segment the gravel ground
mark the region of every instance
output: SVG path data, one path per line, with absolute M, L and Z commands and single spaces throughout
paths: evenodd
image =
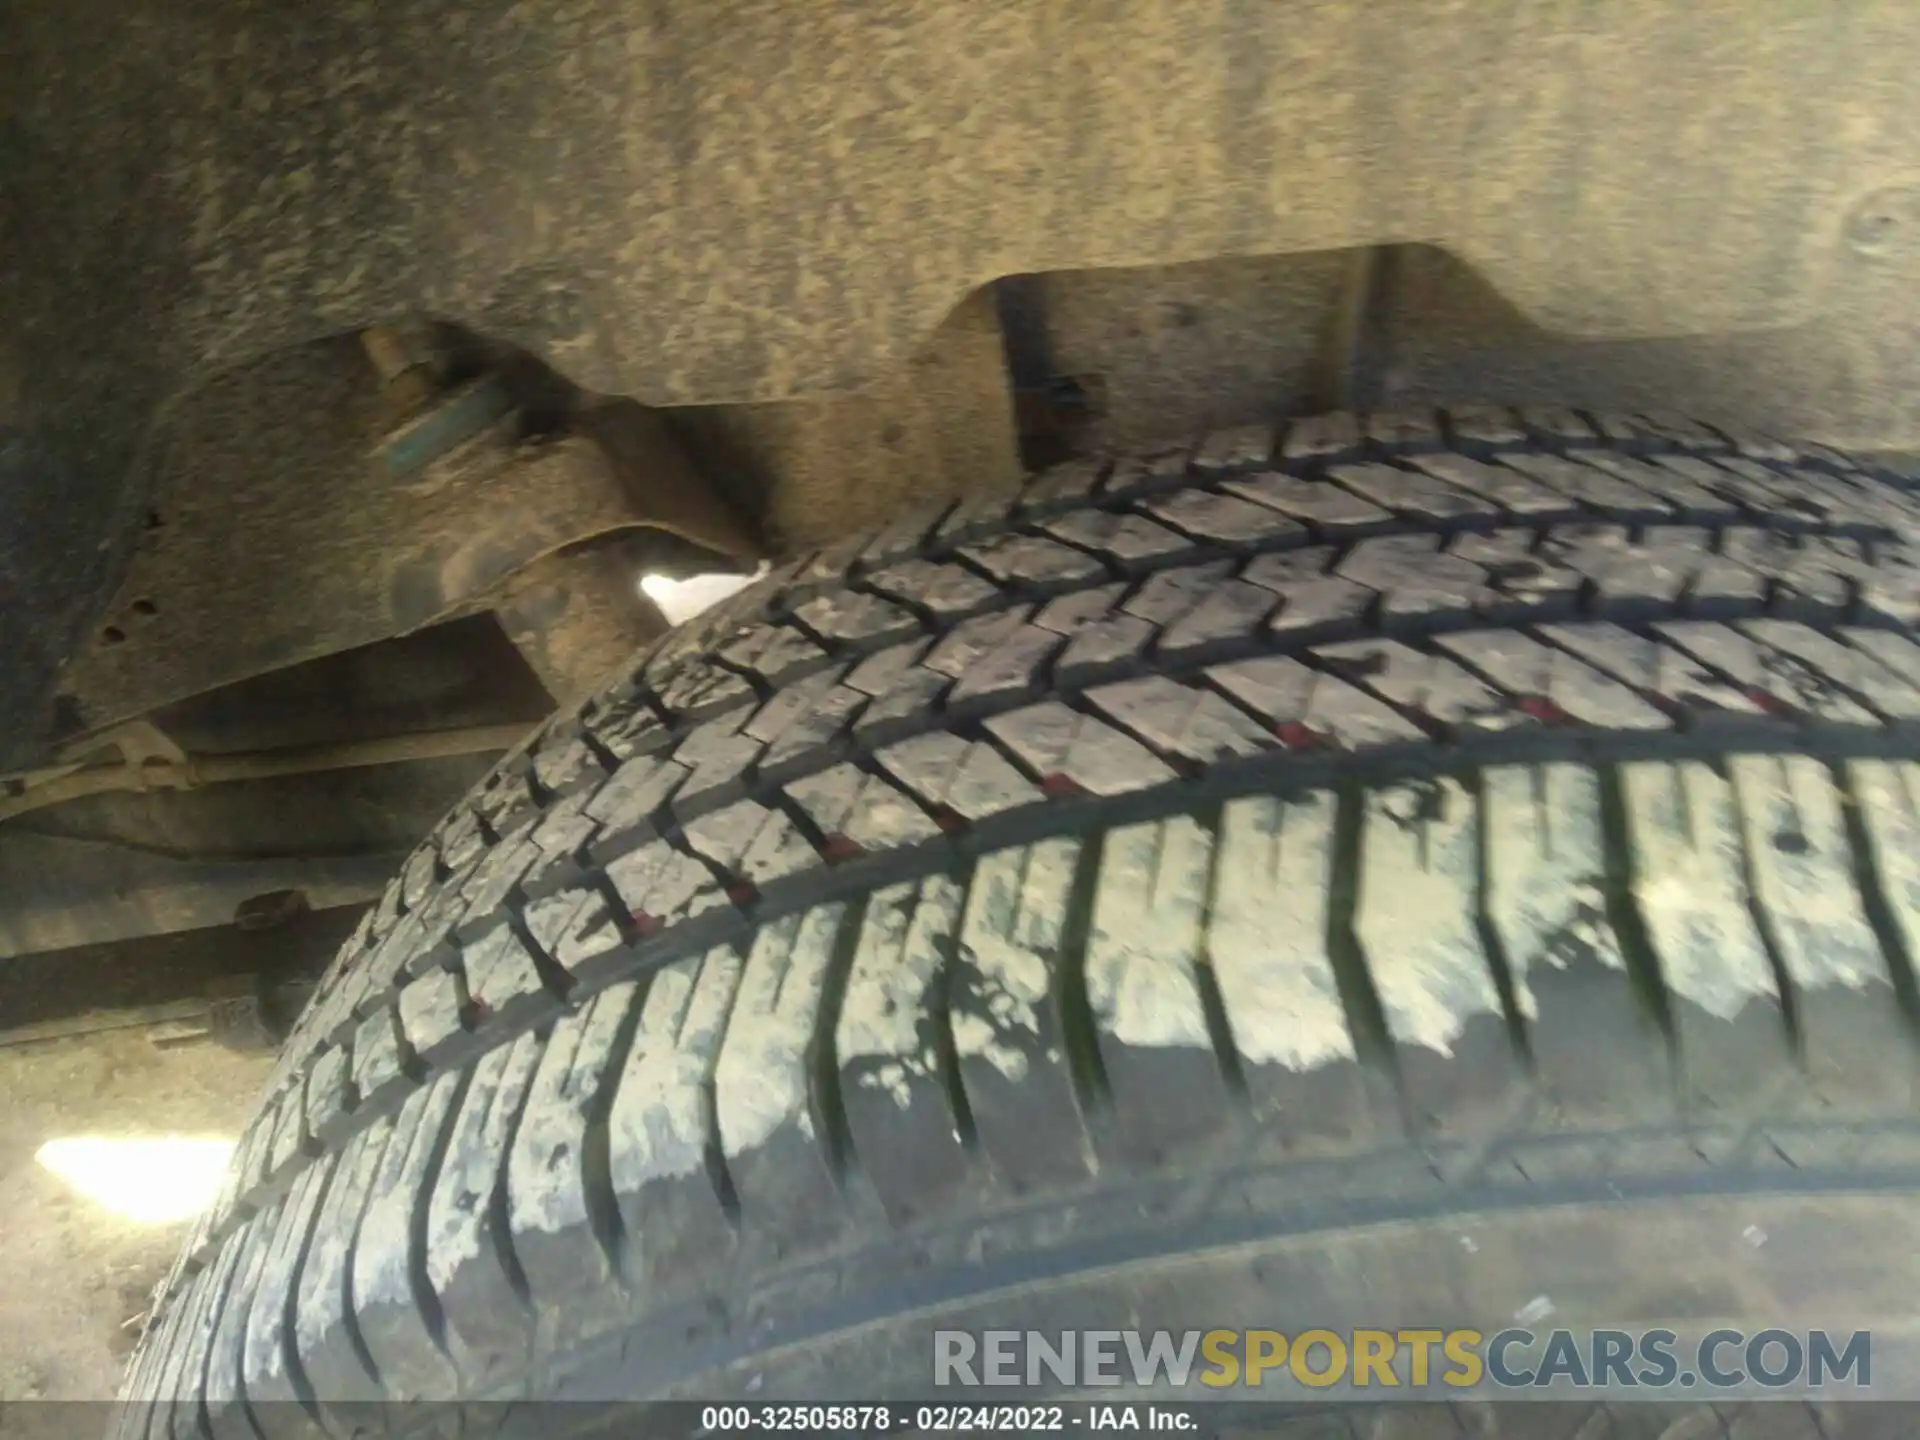
M 72 1136 L 155 1137 L 168 1134 L 235 1138 L 272 1064 L 271 1057 L 202 1043 L 164 1051 L 153 1046 L 145 1031 L 135 1030 L 0 1050 L 0 1400 L 112 1398 L 154 1284 L 164 1275 L 185 1237 L 186 1223 L 143 1225 L 102 1208 L 36 1161 L 36 1152 L 49 1140 Z

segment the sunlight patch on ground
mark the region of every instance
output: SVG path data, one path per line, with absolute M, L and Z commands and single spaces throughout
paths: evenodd
M 768 571 L 765 565 L 751 574 L 703 574 L 676 580 L 665 576 L 650 574 L 643 576 L 640 582 L 641 591 L 657 605 L 671 625 L 680 625 L 762 577 Z
M 75 1135 L 47 1141 L 36 1153 L 36 1161 L 89 1200 L 116 1215 L 141 1224 L 160 1225 L 191 1219 L 214 1200 L 234 1149 L 233 1140 L 202 1137 L 117 1138 Z

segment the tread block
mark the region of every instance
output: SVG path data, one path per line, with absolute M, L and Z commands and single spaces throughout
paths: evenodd
M 352 1293 L 359 1333 L 377 1368 L 387 1398 L 394 1400 L 454 1399 L 459 1386 L 450 1362 L 440 1347 L 415 1289 L 415 1273 L 424 1273 L 425 1256 L 413 1245 L 415 1211 L 429 1203 L 427 1187 L 438 1143 L 462 1090 L 463 1075 L 452 1072 L 411 1096 L 398 1115 L 363 1214 L 353 1253 Z
M 687 826 L 682 837 L 689 849 L 717 868 L 743 877 L 755 893 L 788 878 L 811 871 L 823 863 L 817 851 L 808 843 L 785 814 L 748 799 L 707 815 Z
M 1920 555 L 1909 545 L 1893 542 L 1881 542 L 1875 547 L 1874 564 L 1849 573 L 1858 590 L 1858 605 L 1863 614 L 1880 616 L 1908 626 L 1920 623 Z
M 1491 599 L 1486 569 L 1458 556 L 1440 553 L 1440 537 L 1430 535 L 1375 537 L 1358 542 L 1337 567 L 1337 574 L 1380 594 L 1385 614 L 1395 617 L 1471 611 Z
M 1766 580 L 1784 594 L 1806 602 L 1800 609 L 1816 608 L 1838 619 L 1852 603 L 1855 575 L 1873 571 L 1861 542 L 1853 538 L 1795 534 L 1753 528 L 1729 531 L 1722 546 L 1725 556 L 1753 571 L 1757 579 Z
M 833 645 L 859 644 L 862 648 L 920 634 L 920 623 L 911 611 L 878 595 L 866 595 L 850 589 L 836 589 L 807 601 L 792 613 L 815 636 Z
M 1088 677 L 1132 669 L 1158 632 L 1152 624 L 1134 615 L 1118 614 L 1087 625 L 1075 633 L 1053 664 L 1054 675 L 1066 683 L 1080 683 Z
M 1796 655 L 1769 648 L 1728 625 L 1704 621 L 1662 622 L 1654 623 L 1654 632 L 1748 689 L 1762 709 L 1774 709 L 1783 706 L 1829 722 L 1857 726 L 1875 726 L 1878 722 L 1873 714 L 1842 691 L 1829 676 Z
M 277 1108 L 271 1137 L 261 1169 L 261 1179 L 268 1184 L 279 1184 L 296 1165 L 310 1158 L 309 1138 L 305 1121 L 305 1092 L 300 1087 L 283 1092 L 271 1105 Z M 263 1107 L 262 1116 L 270 1112 Z
M 1394 641 L 1359 641 L 1315 647 L 1311 653 L 1317 662 L 1343 679 L 1365 686 L 1420 719 L 1480 730 L 1501 730 L 1527 723 L 1530 717 L 1517 707 L 1517 697 L 1498 693 L 1452 660 L 1417 650 Z
M 416 847 L 403 867 L 398 881 L 403 904 L 410 911 L 418 908 L 425 898 L 429 889 L 439 877 L 439 857 L 436 849 L 429 843 Z
M 1387 744 L 1424 741 L 1425 733 L 1382 701 L 1344 681 L 1315 671 L 1293 659 L 1264 658 L 1211 667 L 1204 673 L 1212 684 L 1266 720 L 1287 748 L 1314 749 L 1327 745 L 1353 750 Z
M 627 910 L 633 928 L 642 939 L 729 903 L 712 870 L 698 858 L 665 841 L 655 840 L 607 863 L 605 875 Z
M 1909 1022 L 1892 984 L 1891 965 L 1867 917 L 1855 873 L 1857 864 L 1842 815 L 1843 795 L 1826 766 L 1809 757 L 1741 755 L 1727 761 L 1739 805 L 1751 886 L 1759 914 L 1791 989 L 1793 1018 L 1812 1102 L 1824 1113 L 1873 1114 L 1911 1108 L 1914 1088 L 1914 1050 Z
M 1098 795 L 1114 795 L 1144 788 L 1173 777 L 1173 770 L 1138 742 L 1112 726 L 1080 714 L 1055 700 L 985 720 L 986 728 L 1038 778 L 1043 792 L 1068 795 L 1077 791 Z
M 935 876 L 874 891 L 864 909 L 833 1039 L 840 1072 L 840 1094 L 854 1154 L 891 1220 L 902 1223 L 947 1209 L 970 1169 L 961 1134 L 962 1120 L 948 1091 L 943 991 L 962 905 L 962 888 L 949 877 Z
M 1335 466 L 1328 471 L 1328 477 L 1393 514 L 1433 521 L 1499 515 L 1499 508 L 1479 496 L 1435 476 L 1398 465 L 1373 463 Z
M 622 1262 L 628 1283 L 641 1293 L 683 1287 L 703 1262 L 735 1245 L 732 1183 L 722 1160 L 713 1099 L 718 1051 L 743 968 L 737 950 L 719 946 L 704 955 L 658 970 L 647 988 L 637 1028 L 619 1074 L 608 1119 L 608 1172 L 626 1236 Z
M 1162 655 L 1184 659 L 1248 648 L 1262 630 L 1264 621 L 1276 608 L 1276 597 L 1270 590 L 1236 579 L 1221 581 L 1202 601 L 1165 628 L 1155 648 Z
M 593 749 L 581 738 L 575 736 L 554 744 L 540 746 L 533 754 L 533 773 L 536 780 L 550 794 L 565 795 L 579 788 L 595 785 L 604 779 L 606 773 Z
M 1490 630 L 1435 637 L 1434 645 L 1455 655 L 1520 699 L 1523 706 L 1534 699 L 1547 702 L 1537 716 L 1550 724 L 1568 717 L 1591 725 L 1634 730 L 1665 730 L 1672 727 L 1667 716 L 1623 685 L 1588 666 L 1567 651 L 1545 645 L 1516 630 Z
M 1867 850 L 1856 862 L 1870 868 L 1879 893 L 1886 906 L 1895 941 L 1907 965 L 1920 953 L 1920 763 L 1894 760 L 1862 759 L 1847 761 L 1845 771 L 1851 795 L 1857 805 Z
M 1122 612 L 1162 627 L 1172 624 L 1205 600 L 1222 578 L 1233 570 L 1232 561 L 1220 560 L 1199 565 L 1178 567 L 1160 571 L 1147 578 L 1121 605 Z
M 860 661 L 846 673 L 844 683 L 855 691 L 876 699 L 891 694 L 900 684 L 909 679 L 929 642 L 916 640 L 911 642 L 882 649 Z
M 436 832 L 433 841 L 449 873 L 461 872 L 476 860 L 487 844 L 476 813 L 462 804 L 442 824 Z
M 503 1159 L 507 1152 L 542 1049 L 542 1038 L 530 1033 L 482 1056 L 474 1065 L 468 1087 L 452 1119 L 445 1156 L 427 1203 L 425 1274 L 441 1304 L 449 1353 L 465 1384 L 472 1385 L 529 1349 L 534 1322 L 509 1231 Z
M 1358 419 L 1351 412 L 1334 412 L 1327 414 L 1302 418 L 1289 423 L 1280 451 L 1286 459 L 1307 459 L 1344 453 L 1359 448 L 1360 434 Z
M 471 1010 L 477 1024 L 497 1023 L 516 1026 L 541 1011 L 543 1003 L 550 998 L 534 959 L 510 926 L 500 923 L 463 952 L 463 966 Z
M 1804 624 L 1781 620 L 1754 620 L 1740 623 L 1740 629 L 1771 650 L 1791 657 L 1870 705 L 1879 715 L 1894 721 L 1908 721 L 1920 716 L 1920 685 L 1892 671 L 1872 657 Z
M 1476 1143 L 1507 1128 L 1529 1097 L 1490 956 L 1483 945 L 1476 918 L 1480 880 L 1480 819 L 1477 800 L 1457 779 L 1443 777 L 1374 789 L 1365 795 L 1353 930 L 1379 1002 L 1414 1130 L 1437 1148 Z
M 1920 684 L 1920 646 L 1906 636 L 1885 631 L 1846 626 L 1838 629 L 1837 634 L 1849 645 L 1870 655 L 1884 667 L 1912 684 Z
M 1106 1082 L 1113 1098 L 1111 1134 L 1103 1130 L 1095 1143 L 1111 1143 L 1114 1157 L 1125 1164 L 1155 1166 L 1173 1154 L 1204 1144 L 1227 1125 L 1232 1109 L 1220 1059 L 1215 1049 L 1196 967 L 1203 963 L 1204 921 L 1210 884 L 1214 836 L 1190 817 L 1119 827 L 1104 837 L 1084 963 L 1086 993 Z
M 800 771 L 822 754 L 837 753 L 869 698 L 846 684 L 833 683 L 834 676 L 822 675 L 815 686 L 781 692 L 747 728 L 747 732 L 766 745 L 755 768 L 756 780 L 776 782 Z M 794 710 L 776 725 L 768 715 L 789 693 L 797 696 Z
M 822 1132 L 809 1066 L 828 978 L 843 925 L 850 923 L 846 906 L 834 902 L 762 927 L 751 943 L 715 1069 L 715 1111 L 722 1153 L 745 1219 L 779 1248 L 834 1232 L 844 1211 L 830 1136 Z
M 205 1352 L 201 1394 L 207 1431 L 216 1440 L 256 1440 L 258 1432 L 248 1413 L 242 1377 L 243 1353 L 252 1298 L 258 1290 L 282 1207 L 275 1205 L 253 1218 L 231 1243 L 240 1252 L 226 1299 L 220 1310 Z
M 1109 461 L 1097 458 L 1080 458 L 1056 464 L 1031 476 L 1018 498 L 1018 514 L 1025 517 L 1073 508 L 1096 492 L 1109 467 Z
M 538 953 L 549 957 L 573 977 L 596 957 L 616 949 L 621 939 L 618 925 L 598 887 L 562 891 L 527 904 L 522 915 L 528 936 Z
M 1486 445 L 1504 445 L 1522 442 L 1526 437 L 1513 411 L 1509 407 L 1489 405 L 1464 405 L 1450 408 L 1446 413 L 1447 426 L 1457 441 Z
M 1561 456 L 1534 451 L 1502 455 L 1499 464 L 1519 471 L 1573 501 L 1614 518 L 1644 521 L 1668 519 L 1676 512 L 1673 504 L 1617 474 Z
M 1269 617 L 1267 628 L 1273 636 L 1305 637 L 1323 629 L 1343 628 L 1360 624 L 1377 593 L 1369 586 L 1327 572 L 1337 552 L 1325 547 L 1282 554 L 1261 556 L 1249 562 L 1242 573 L 1243 580 L 1273 591 L 1282 597 L 1282 607 Z
M 1106 559 L 1123 573 L 1150 568 L 1165 557 L 1190 552 L 1192 542 L 1182 534 L 1156 522 L 1145 513 L 1086 509 L 1044 521 L 1040 528 L 1054 537 Z
M 600 823 L 610 832 L 645 835 L 652 833 L 652 821 L 687 774 L 687 768 L 672 759 L 644 755 L 626 761 L 586 804 L 584 814 Z
M 1183 685 L 1162 676 L 1149 676 L 1089 690 L 1088 702 L 1164 756 L 1175 756 L 1196 766 L 1210 766 L 1218 762 L 1275 748 L 1277 738 L 1215 692 Z
M 579 856 L 598 831 L 598 822 L 583 812 L 594 793 L 583 788 L 559 800 L 527 837 L 539 854 L 517 883 L 523 891 L 531 893 L 546 885 L 563 882 L 580 871 Z
M 1239 497 L 1274 510 L 1334 536 L 1381 525 L 1392 519 L 1388 510 L 1356 492 L 1326 479 L 1307 479 L 1272 472 L 1223 480 L 1220 488 Z
M 1741 509 L 1737 502 L 1707 488 L 1682 472 L 1626 455 L 1596 449 L 1583 452 L 1579 457 L 1581 462 L 1614 475 L 1666 501 L 1678 512 L 1696 520 L 1729 520 L 1738 517 Z
M 740 730 L 749 715 L 741 710 L 706 722 L 692 731 L 675 751 L 675 763 L 687 767 L 690 772 L 673 794 L 669 804 L 676 817 L 684 822 L 709 810 L 744 797 L 747 771 L 763 750 L 760 742 Z
M 306 1430 L 304 1415 L 296 1422 L 288 1412 L 300 1393 L 295 1380 L 297 1360 L 289 1347 L 288 1320 L 290 1302 L 302 1270 L 308 1239 L 332 1174 L 333 1156 L 321 1156 L 297 1181 L 289 1195 L 248 1310 L 241 1368 L 243 1385 L 254 1414 L 268 1440 Z
M 1651 695 L 1689 712 L 1695 720 L 1764 721 L 1767 714 L 1747 691 L 1712 671 L 1675 646 L 1641 636 L 1617 626 L 1604 624 L 1574 626 L 1546 625 L 1537 632 L 1563 650 L 1581 658 L 1595 670 L 1613 676 L 1642 693 Z
M 1399 1123 L 1389 1093 L 1360 1063 L 1328 948 L 1328 897 L 1334 877 L 1335 796 L 1325 790 L 1294 797 L 1255 796 L 1232 801 L 1222 809 L 1205 958 L 1218 982 L 1225 1019 L 1260 1133 L 1285 1154 L 1307 1156 L 1351 1154 L 1397 1138 Z
M 883 776 L 869 774 L 850 764 L 844 764 L 784 786 L 785 793 L 807 816 L 829 846 L 829 858 L 849 859 L 868 852 L 884 852 L 938 837 L 941 832 L 929 816 L 904 792 Z
M 1743 866 L 1740 822 L 1731 785 L 1705 763 L 1641 762 L 1620 767 L 1631 857 L 1632 900 L 1657 964 L 1674 1026 L 1681 1070 L 1682 1101 L 1699 1123 L 1716 1129 L 1743 1124 L 1790 1076 L 1792 1064 L 1777 978 L 1751 911 Z
M 1107 570 L 1096 557 L 1058 541 L 1040 536 L 1010 533 L 962 546 L 957 553 L 1001 586 L 1029 593 L 1041 593 L 1069 586 L 1081 581 L 1104 577 Z
M 1054 997 L 1054 977 L 1063 959 L 1065 923 L 1082 845 L 1073 839 L 1052 839 L 990 852 L 977 862 L 960 924 L 949 1005 L 956 1071 L 982 1148 L 999 1178 L 1017 1191 L 1068 1182 L 1090 1173 L 1092 1160 L 1064 1049 L 1061 1021 Z
M 1487 533 L 1469 533 L 1453 538 L 1448 552 L 1483 569 L 1491 594 L 1481 611 L 1491 618 L 1505 618 L 1523 622 L 1550 615 L 1571 613 L 1578 605 L 1588 577 L 1559 561 L 1553 553 L 1538 547 L 1536 532 L 1509 529 Z
M 675 731 L 651 706 L 636 695 L 622 708 L 603 705 L 596 709 L 592 706 L 583 714 L 596 743 L 622 765 L 666 747 L 675 737 Z M 445 846 L 449 864 L 454 863 L 452 848 Z
M 629 981 L 610 987 L 554 1024 L 530 1085 L 506 1165 L 507 1209 L 514 1248 L 538 1315 L 538 1345 L 558 1347 L 617 1318 L 625 1304 L 611 1225 L 612 1196 L 601 1194 L 588 1151 L 595 1119 L 605 1108 L 601 1098 L 615 1082 L 630 1015 L 639 1004 L 641 981 Z
M 1487 917 L 1506 962 L 1536 1070 L 1543 1128 L 1570 1131 L 1614 1125 L 1672 1123 L 1675 1098 L 1670 1048 L 1651 1003 L 1642 996 L 1628 968 L 1624 947 L 1608 913 L 1608 867 L 1600 774 L 1585 765 L 1492 766 L 1482 773 Z M 1634 1064 L 1622 1066 L 1621 1055 L 1635 1055 Z
M 1505 466 L 1490 464 L 1452 452 L 1411 457 L 1409 464 L 1447 484 L 1489 502 L 1511 515 L 1532 519 L 1574 515 L 1579 508 L 1562 493 L 1538 483 L 1524 473 Z
M 1188 446 L 1164 446 L 1124 456 L 1116 462 L 1102 487 L 1102 498 L 1148 494 L 1175 488 L 1185 480 L 1193 453 Z
M 356 1030 L 352 1049 L 354 1086 L 363 1104 L 378 1106 L 385 1104 L 387 1097 L 411 1086 L 413 1082 L 407 1071 L 411 1058 L 403 1052 L 396 1012 L 383 1007 L 367 1017 Z
M 878 750 L 875 759 L 887 773 L 917 796 L 923 805 L 973 823 L 1030 804 L 1043 803 L 1045 795 L 987 742 L 969 741 L 950 733 L 933 733 Z
M 1277 438 L 1274 427 L 1262 423 L 1215 430 L 1207 434 L 1194 454 L 1192 468 L 1203 474 L 1258 468 L 1271 461 Z
M 1030 618 L 1034 625 L 1061 636 L 1073 636 L 1094 623 L 1109 619 L 1131 587 L 1123 581 L 1107 585 L 1097 586 L 1056 597 L 1039 606 Z M 1142 584 L 1153 584 L 1161 572 L 1156 572 L 1156 576 Z
M 1031 606 L 1023 606 L 974 617 L 959 623 L 933 644 L 920 663 L 924 668 L 954 680 L 962 679 L 1005 644 L 1030 628 Z
M 697 722 L 750 704 L 756 699 L 750 682 L 738 673 L 702 659 L 689 657 L 657 684 L 657 699 L 662 709 L 681 723 Z
M 1059 636 L 1035 625 L 1024 624 L 957 677 L 945 700 L 950 713 L 963 714 L 990 704 L 995 706 L 1036 697 L 1043 692 L 1048 660 L 1064 644 Z
M 1143 511 L 1193 539 L 1235 549 L 1274 547 L 1283 539 L 1304 540 L 1308 533 L 1305 525 L 1274 509 L 1233 495 L 1192 489 L 1141 502 Z
M 383 1116 L 349 1140 L 339 1153 L 333 1180 L 319 1214 L 302 1271 L 293 1316 L 292 1339 L 314 1393 L 328 1411 L 341 1404 L 372 1402 L 382 1398 L 378 1379 L 351 1338 L 349 1290 L 353 1243 L 394 1125 L 393 1117 Z
M 737 671 L 745 672 L 767 686 L 779 686 L 830 664 L 826 651 L 793 625 L 757 625 L 746 632 L 746 637 L 717 647 L 714 657 Z
M 1531 406 L 1520 408 L 1517 413 L 1525 429 L 1533 434 L 1544 438 L 1584 444 L 1593 443 L 1598 437 L 1592 425 L 1574 410 L 1560 407 Z
M 317 1052 L 308 1070 L 305 1087 L 308 1130 L 321 1145 L 330 1149 L 338 1145 L 351 1131 L 353 1122 L 350 1113 L 358 1100 L 353 1089 L 350 1052 L 337 1045 L 329 1045 Z
M 1402 408 L 1370 412 L 1365 416 L 1365 433 L 1368 440 L 1381 447 L 1397 449 L 1423 449 L 1440 445 L 1442 436 L 1438 416 L 1430 409 Z
M 512 893 L 522 877 L 540 857 L 540 850 L 531 841 L 533 823 L 529 822 L 512 835 L 501 840 L 477 867 L 461 894 L 465 903 L 455 927 L 455 934 L 463 936 L 475 929 L 483 930 L 493 923 L 496 913 Z

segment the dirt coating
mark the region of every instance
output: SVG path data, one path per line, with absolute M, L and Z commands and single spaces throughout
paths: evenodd
M 270 1055 L 236 1053 L 210 1044 L 158 1050 L 142 1031 L 131 1030 L 0 1051 L 0 1309 L 0 1401 L 34 1399 L 105 1399 L 114 1396 L 154 1286 L 170 1267 L 187 1225 L 142 1225 L 110 1213 L 36 1162 L 35 1154 L 46 1141 L 67 1136 L 157 1137 L 171 1134 L 236 1138 L 271 1068 Z

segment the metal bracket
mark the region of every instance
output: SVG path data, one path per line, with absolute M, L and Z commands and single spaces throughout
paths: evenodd
M 282 355 L 219 382 L 220 395 L 182 409 L 160 448 L 153 522 L 92 642 L 71 659 L 60 677 L 67 734 L 92 734 L 170 703 L 257 675 L 494 607 L 516 576 L 547 557 L 620 534 L 653 534 L 665 543 L 751 563 L 762 549 L 681 451 L 659 416 L 623 401 L 585 411 L 557 438 L 529 439 L 500 382 L 491 378 L 410 398 L 396 415 L 395 395 L 370 384 L 352 351 L 332 343 Z M 410 386 L 420 371 L 389 355 Z

